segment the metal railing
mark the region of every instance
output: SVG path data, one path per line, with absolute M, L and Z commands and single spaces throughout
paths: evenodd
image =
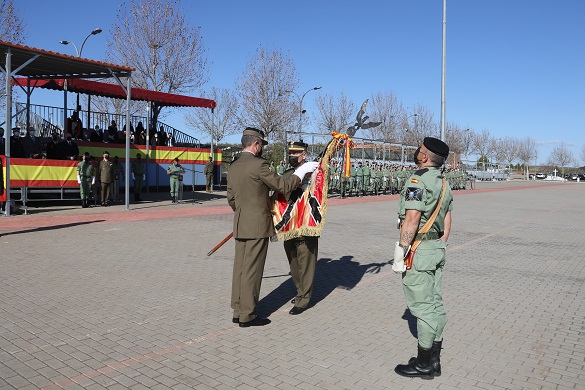
M 63 124 L 65 121 L 63 108 L 43 105 L 30 104 L 29 119 L 31 125 L 35 127 L 40 136 L 49 137 L 55 132 L 64 137 Z M 82 123 L 84 139 L 89 139 L 89 135 L 96 125 L 103 130 L 107 130 L 113 120 L 117 123 L 119 135 L 125 131 L 126 114 L 94 112 L 81 111 L 78 116 Z M 162 128 L 166 134 L 173 134 L 174 146 L 200 147 L 201 143 L 197 138 L 183 132 L 169 125 L 159 121 L 155 127 L 158 131 Z M 16 102 L 16 124 L 22 128 L 26 128 L 26 104 L 22 103 Z M 131 115 L 131 129 L 134 130 L 140 121 L 146 125 L 146 116 Z M 71 116 L 75 110 L 69 107 L 65 112 L 68 118 Z M 153 138 L 149 142 L 154 143 Z

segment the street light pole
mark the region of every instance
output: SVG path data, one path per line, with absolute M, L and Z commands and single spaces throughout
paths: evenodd
M 82 56 L 82 51 L 87 40 L 90 36 L 99 34 L 103 31 L 102 30 L 101 28 L 97 28 L 93 30 L 85 37 L 79 50 L 78 49 L 77 47 L 73 42 L 65 40 L 60 41 L 59 43 L 65 45 L 70 44 L 74 47 L 76 51 L 76 55 L 78 58 Z M 77 111 L 79 107 L 79 93 L 77 93 L 77 97 L 76 106 L 75 110 Z M 89 113 L 88 111 L 88 115 L 89 117 Z M 88 122 L 89 124 L 89 119 Z
M 317 86 L 305 91 L 301 97 L 296 92 L 291 90 L 285 91 L 285 93 L 293 93 L 299 100 L 299 111 L 298 132 L 301 133 L 302 131 L 302 114 L 307 110 L 303 110 L 302 106 L 305 96 L 310 92 L 314 90 L 318 90 L 322 88 L 321 86 Z M 283 159 L 286 163 L 288 152 L 288 141 L 287 137 L 288 133 L 285 128 L 284 137 L 284 157 Z

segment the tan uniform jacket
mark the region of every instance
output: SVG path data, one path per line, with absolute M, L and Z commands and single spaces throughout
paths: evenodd
M 97 176 L 102 183 L 112 183 L 113 179 L 113 163 L 109 161 L 103 160 L 101 160 L 98 165 L 97 173 L 96 177 Z
M 269 170 L 269 162 L 248 152 L 244 151 L 239 158 L 230 167 L 227 179 L 227 197 L 228 203 L 235 212 L 233 224 L 233 233 L 235 239 L 255 239 L 269 237 L 275 234 L 271 210 L 269 191 L 273 190 L 282 193 L 289 193 L 300 184 L 300 180 L 297 176 L 283 177 Z

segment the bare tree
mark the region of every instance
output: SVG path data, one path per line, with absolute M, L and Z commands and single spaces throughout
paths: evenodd
M 342 92 L 335 96 L 331 94 L 321 94 L 315 99 L 315 103 L 318 109 L 319 115 L 317 118 L 318 128 L 321 133 L 325 134 L 333 132 L 344 133 L 348 126 L 349 126 L 353 123 L 356 110 L 356 105 L 348 99 L 344 92 Z
M 207 136 L 212 135 L 212 142 L 218 144 L 224 137 L 241 132 L 241 126 L 238 120 L 238 102 L 234 93 L 228 89 L 220 89 L 213 87 L 208 91 L 203 92 L 202 96 L 215 101 L 217 105 L 213 112 L 209 109 L 203 109 L 199 108 L 191 109 L 185 116 L 186 123 L 191 127 L 197 130 L 198 134 L 203 134 Z
M 564 175 L 564 168 L 569 165 L 575 163 L 575 158 L 572 152 L 566 147 L 564 143 L 562 143 L 554 147 L 548 159 L 549 165 L 553 166 L 561 166 L 561 175 Z
M 249 61 L 246 68 L 236 84 L 237 91 L 240 103 L 240 110 L 239 117 L 241 122 L 247 125 L 254 126 L 264 131 L 266 135 L 275 138 L 283 136 L 285 131 L 292 131 L 298 122 L 298 114 L 300 110 L 299 103 L 292 92 L 299 87 L 299 80 L 295 65 L 289 56 L 278 50 L 269 50 L 261 48 L 256 51 L 255 56 Z
M 519 142 L 518 138 L 507 137 L 496 140 L 495 147 L 495 155 L 498 162 L 502 162 L 507 165 L 511 165 L 518 157 Z
M 585 145 L 583 145 L 581 152 L 581 160 L 585 166 Z
M 0 34 L 1 40 L 19 44 L 23 44 L 26 38 L 26 25 L 23 20 L 15 9 L 13 0 L 0 0 Z M 6 93 L 5 88 L 1 87 L 0 90 L 0 108 L 5 108 L 5 99 Z M 5 84 L 5 74 L 0 72 L 0 81 L 3 87 Z
M 396 142 L 398 139 L 398 131 L 399 123 L 398 119 L 404 116 L 404 110 L 402 104 L 396 95 L 391 91 L 386 92 L 379 92 L 373 95 L 369 102 L 369 115 L 372 121 L 381 122 L 380 126 L 370 128 L 365 131 L 369 138 L 374 139 L 380 139 L 386 142 Z
M 23 44 L 26 38 L 26 25 L 15 9 L 13 0 L 0 0 L 0 36 L 2 40 L 11 42 L 12 43 Z
M 126 64 L 137 69 L 132 75 L 132 82 L 134 86 L 145 89 L 170 93 L 185 93 L 194 91 L 207 83 L 207 62 L 205 50 L 199 28 L 191 26 L 186 18 L 186 13 L 181 6 L 181 0 L 170 1 L 160 0 L 131 0 L 119 9 L 116 21 L 110 32 L 107 52 L 108 58 L 111 62 Z M 162 107 L 157 105 L 153 109 L 153 123 L 158 120 Z
M 422 144 L 424 137 L 431 136 L 436 138 L 439 134 L 439 128 L 430 110 L 426 107 L 418 104 L 415 108 L 415 113 L 409 115 L 405 113 L 403 118 L 401 118 L 401 142 L 408 145 L 418 145 Z
M 524 165 L 526 172 L 526 180 L 529 176 L 529 165 L 531 161 L 537 159 L 537 148 L 536 143 L 533 139 L 529 137 L 519 141 L 518 154 L 518 158 L 520 162 Z
M 474 133 L 472 140 L 472 151 L 478 154 L 480 159 L 484 157 L 489 158 L 492 153 L 494 149 L 494 141 L 488 129 L 484 129 L 479 133 Z

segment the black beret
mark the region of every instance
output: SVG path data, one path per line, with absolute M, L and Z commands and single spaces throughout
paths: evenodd
M 445 143 L 439 139 L 431 137 L 425 137 L 423 141 L 423 145 L 430 151 L 442 157 L 447 158 L 449 154 L 449 146 Z

